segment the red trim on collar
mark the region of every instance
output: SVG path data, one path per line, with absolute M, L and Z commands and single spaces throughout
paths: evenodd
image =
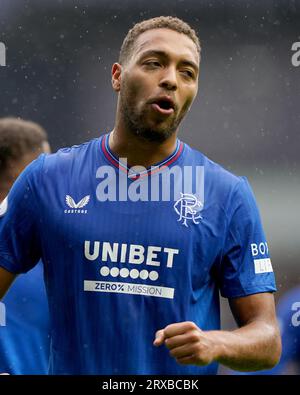
M 159 164 L 151 167 L 155 167 L 152 171 L 150 167 L 147 172 L 140 175 L 138 174 L 135 176 L 129 176 L 130 179 L 135 180 L 139 178 L 140 177 L 142 178 L 147 176 L 152 175 L 160 171 L 164 168 L 169 166 L 177 160 L 183 151 L 184 143 L 180 141 L 178 150 L 175 156 L 171 156 L 171 157 L 167 162 L 160 165 Z M 115 167 L 118 169 L 122 170 L 124 172 L 128 175 L 129 171 L 130 170 L 119 161 L 115 159 L 111 153 L 107 151 L 106 145 L 106 141 L 109 137 L 108 133 L 107 135 L 102 136 L 101 146 L 103 153 L 108 161 Z

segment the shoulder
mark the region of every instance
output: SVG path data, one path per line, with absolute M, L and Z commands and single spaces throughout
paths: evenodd
M 229 219 L 235 211 L 240 208 L 243 208 L 244 213 L 248 216 L 253 214 L 257 209 L 255 198 L 251 187 L 248 181 L 247 177 L 238 175 L 235 174 L 206 156 L 201 152 L 186 145 L 185 164 L 191 163 L 195 166 L 203 166 L 204 182 L 204 193 L 206 204 L 220 207 L 223 212 Z
M 42 154 L 35 160 L 29 164 L 19 177 L 19 181 L 16 185 L 22 185 L 21 181 L 28 186 L 36 195 L 40 195 L 41 190 L 47 185 L 52 185 L 63 184 L 64 180 L 78 179 L 80 175 L 87 177 L 86 174 L 90 168 L 90 164 L 94 159 L 97 154 L 97 149 L 100 139 L 96 138 L 82 144 L 69 147 L 65 147 L 52 154 Z
M 238 189 L 240 185 L 247 184 L 248 182 L 246 177 L 237 175 L 211 159 L 198 150 L 193 148 L 186 144 L 185 143 L 186 155 L 187 160 L 198 166 L 203 166 L 205 175 L 205 184 L 213 184 L 214 188 L 218 189 L 233 190 Z
M 99 137 L 78 145 L 74 145 L 70 147 L 66 147 L 59 149 L 56 153 L 44 155 L 43 171 L 46 172 L 53 170 L 62 170 L 69 167 L 74 165 L 74 162 L 78 164 L 82 161 L 86 160 L 86 158 L 91 152 L 99 142 Z

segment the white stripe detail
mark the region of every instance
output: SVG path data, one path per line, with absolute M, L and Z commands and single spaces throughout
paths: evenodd
M 0 203 L 0 217 L 5 216 L 3 215 L 7 212 L 8 206 L 8 197 L 7 197 L 1 202 Z
M 273 272 L 273 270 L 270 258 L 267 258 L 263 259 L 255 259 L 254 262 L 255 270 L 255 274 L 259 274 L 264 273 Z
M 114 282 L 94 281 L 84 280 L 84 291 L 100 292 L 109 293 L 119 293 L 140 295 L 151 296 L 163 298 L 174 299 L 174 288 L 156 286 L 141 284 Z

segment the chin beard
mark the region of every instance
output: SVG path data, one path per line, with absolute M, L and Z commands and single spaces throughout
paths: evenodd
M 145 127 L 134 127 L 129 130 L 134 134 L 134 135 L 150 142 L 154 142 L 161 143 L 165 141 L 171 136 L 175 133 L 176 129 L 170 129 L 156 130 Z
M 167 140 L 171 136 L 175 133 L 181 120 L 174 119 L 171 125 L 164 127 L 150 127 L 147 125 L 143 124 L 143 114 L 137 115 L 131 112 L 128 107 L 123 105 L 122 112 L 126 127 L 127 130 L 134 135 L 147 141 L 161 143 Z

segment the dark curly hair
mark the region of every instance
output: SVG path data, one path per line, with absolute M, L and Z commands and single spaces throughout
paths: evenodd
M 134 48 L 134 45 L 138 37 L 143 33 L 149 30 L 163 28 L 167 28 L 174 31 L 187 35 L 194 43 L 197 49 L 200 58 L 201 49 L 200 42 L 198 37 L 194 29 L 192 29 L 190 25 L 180 19 L 176 17 L 166 16 L 157 17 L 142 21 L 134 25 L 132 29 L 129 30 L 124 40 L 120 50 L 119 59 L 119 64 L 125 64 L 130 57 Z
M 0 121 L 0 175 L 5 172 L 10 161 L 17 161 L 24 155 L 35 151 L 41 148 L 43 143 L 47 141 L 47 135 L 44 129 L 39 125 L 33 122 L 15 118 L 2 118 Z

